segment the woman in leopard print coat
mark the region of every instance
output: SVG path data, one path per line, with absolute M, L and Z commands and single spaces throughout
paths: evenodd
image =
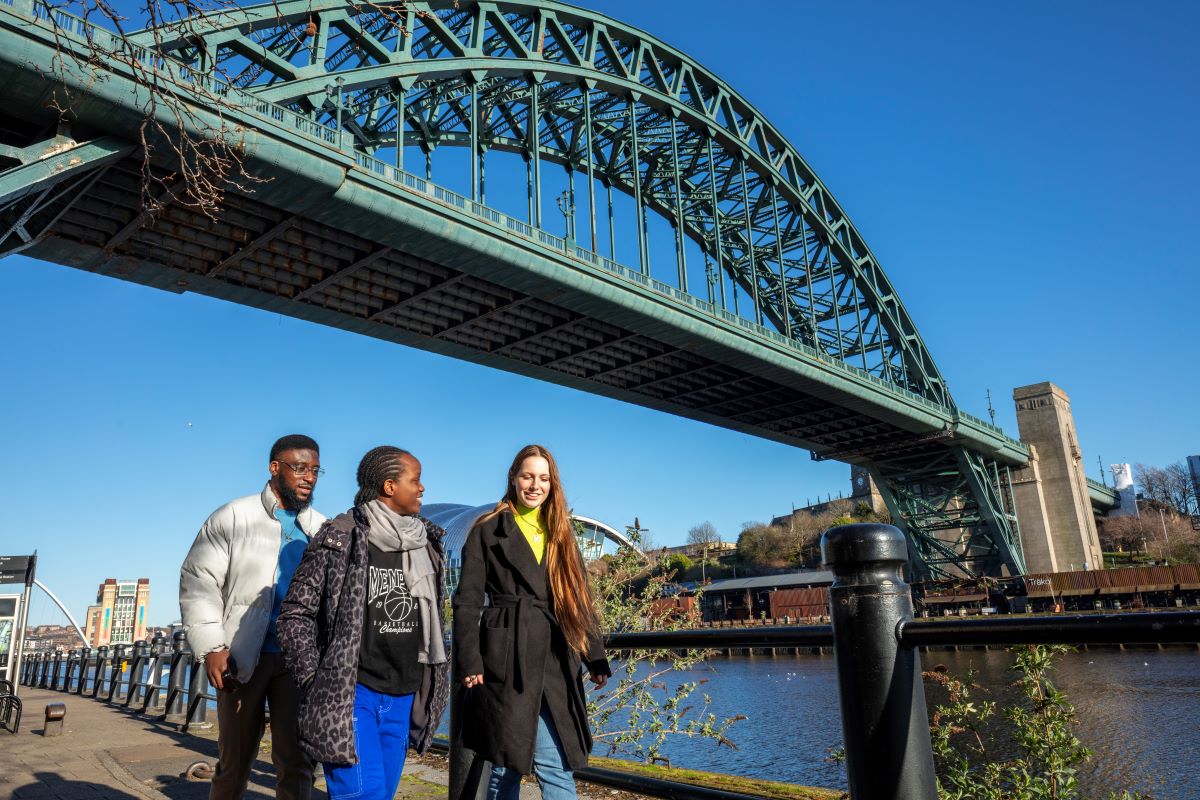
M 344 768 L 354 770 L 347 782 L 380 784 L 360 797 L 392 797 L 404 760 L 404 744 L 386 740 L 384 728 L 378 727 L 380 741 L 368 740 L 377 720 L 364 718 L 364 688 L 380 712 L 411 700 L 407 746 L 424 753 L 430 745 L 448 701 L 448 669 L 441 637 L 445 627 L 444 530 L 416 514 L 420 506 L 420 463 L 407 452 L 386 446 L 369 452 L 359 467 L 360 493 L 353 508 L 326 523 L 313 537 L 291 584 L 276 625 L 286 664 L 304 693 L 298 723 L 300 744 L 312 759 L 324 763 L 331 797 L 338 797 L 337 774 Z M 397 625 L 382 615 L 389 598 L 368 608 L 368 590 L 379 583 L 378 574 L 369 581 L 368 570 L 378 571 L 378 527 L 382 527 L 380 512 L 369 504 L 389 500 L 384 493 L 396 492 L 409 507 L 397 507 L 407 524 L 417 530 L 424 523 L 424 552 L 433 568 L 435 610 L 426 609 L 418 630 L 429 629 L 436 642 L 426 640 L 419 653 L 404 650 L 407 660 L 396 669 L 395 658 L 380 657 L 381 637 L 371 629 L 374 617 L 382 620 L 386 634 Z M 387 687 L 401 673 L 406 688 L 392 693 Z M 400 593 L 412 608 L 424 604 L 406 593 L 402 579 Z M 376 643 L 375 653 L 362 646 L 364 640 Z

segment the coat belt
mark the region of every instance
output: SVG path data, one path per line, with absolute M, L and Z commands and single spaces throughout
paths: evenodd
M 549 602 L 529 595 L 493 594 L 490 598 L 492 607 L 503 608 L 515 608 L 516 612 L 513 627 L 514 657 L 514 686 L 517 692 L 524 692 L 524 654 L 527 649 L 526 636 L 527 622 L 521 622 L 533 609 L 539 609 L 554 626 L 558 622 L 553 615 Z

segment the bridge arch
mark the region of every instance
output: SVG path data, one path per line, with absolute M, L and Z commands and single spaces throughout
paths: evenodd
M 490 365 L 780 441 L 867 468 L 908 535 L 915 574 L 992 574 L 1023 569 L 1005 467 L 1026 462 L 1029 452 L 999 429 L 957 409 L 910 318 L 853 225 L 801 158 L 754 109 L 720 80 L 658 40 L 607 18 L 548 0 L 507 3 L 437 0 L 370 4 L 328 0 L 230 9 L 127 37 L 35 0 L 0 6 L 0 87 L 9 106 L 32 110 L 0 171 L 0 254 L 16 251 L 173 291 L 195 291 Z M 158 217 L 149 207 L 138 132 L 150 79 L 173 107 L 153 110 L 164 133 L 203 138 L 231 131 L 265 183 L 230 189 L 220 210 L 175 202 L 177 165 L 159 151 Z M 587 173 L 589 193 L 600 180 L 635 199 L 639 257 L 634 271 L 546 231 L 539 221 L 542 162 Z M 676 247 L 677 287 L 649 275 L 643 219 L 647 210 L 675 225 L 676 243 L 694 243 L 753 300 L 752 319 L 689 294 L 684 247 Z M 530 224 L 484 205 L 484 156 L 492 148 L 527 159 Z M 469 197 L 399 168 L 405 151 L 444 145 L 469 153 Z M 43 101 L 51 73 L 80 98 L 71 136 L 44 137 L 55 121 Z
M 217 71 L 235 86 L 350 133 L 357 149 L 403 166 L 404 150 L 415 147 L 428 155 L 441 146 L 470 148 L 471 200 L 484 202 L 484 154 L 492 150 L 519 155 L 527 162 L 529 224 L 542 228 L 541 166 L 545 161 L 567 169 L 572 196 L 578 176 L 586 176 L 589 242 L 598 251 L 596 183 L 633 198 L 639 270 L 649 275 L 645 212 L 652 211 L 672 226 L 676 240 L 675 286 L 725 308 L 728 277 L 736 310 L 738 288 L 749 300 L 754 321 L 949 409 L 955 405 L 916 327 L 868 246 L 828 190 L 791 144 L 738 92 L 690 57 L 658 39 L 604 15 L 553 1 L 505 3 L 441 0 L 365 3 L 342 0 L 290 0 L 213 14 L 195 36 L 162 42 L 151 30 L 135 37 L 202 71 Z M 707 287 L 689 286 L 685 237 L 705 255 Z

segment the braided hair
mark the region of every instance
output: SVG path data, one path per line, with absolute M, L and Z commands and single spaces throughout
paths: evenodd
M 394 446 L 379 446 L 366 453 L 358 466 L 356 476 L 359 489 L 355 497 L 355 505 L 362 505 L 379 497 L 383 492 L 383 484 L 388 480 L 397 480 L 404 471 L 405 465 L 403 458 L 407 456 L 412 457 L 410 452 Z

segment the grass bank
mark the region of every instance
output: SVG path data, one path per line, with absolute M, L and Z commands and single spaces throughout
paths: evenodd
M 589 766 L 620 771 L 628 774 L 759 796 L 773 800 L 838 800 L 846 796 L 844 792 L 814 787 L 680 768 L 593 756 L 589 760 Z

